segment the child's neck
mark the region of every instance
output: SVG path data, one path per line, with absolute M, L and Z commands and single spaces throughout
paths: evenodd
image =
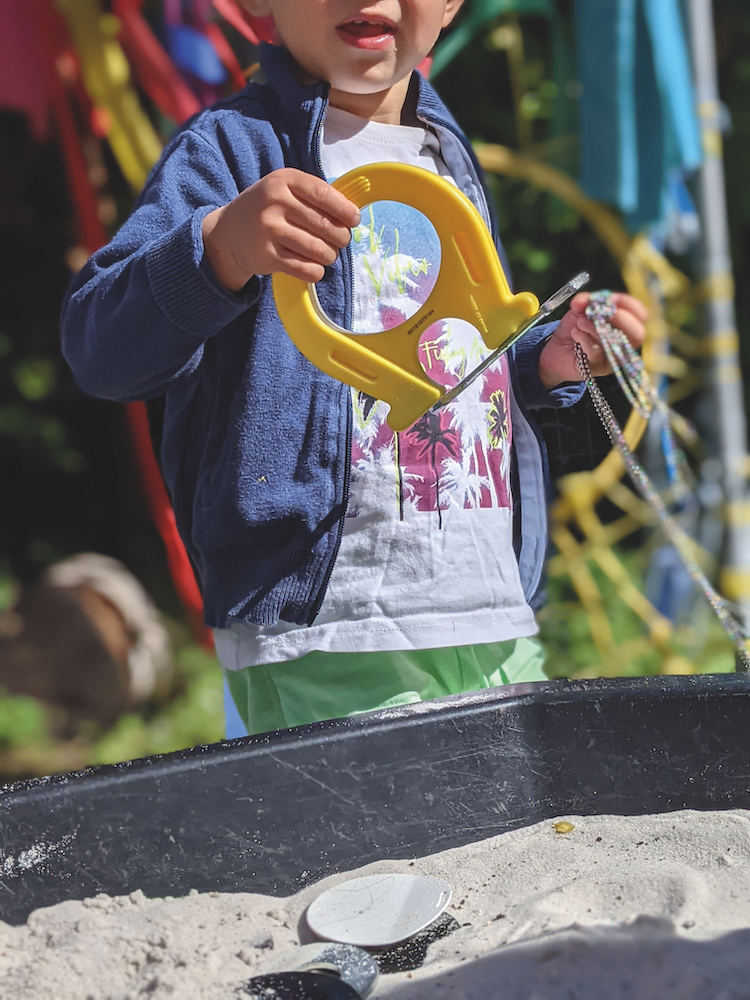
M 331 106 L 342 110 L 361 118 L 386 124 L 401 124 L 404 105 L 408 94 L 410 78 L 406 78 L 385 91 L 371 94 L 359 94 L 330 89 L 329 100 Z

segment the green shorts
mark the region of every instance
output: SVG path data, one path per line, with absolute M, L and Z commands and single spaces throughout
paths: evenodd
M 523 638 L 499 643 L 423 650 L 353 653 L 312 652 L 296 660 L 224 671 L 230 692 L 249 734 L 261 733 L 384 708 L 420 702 L 440 697 L 515 683 L 547 680 L 542 667 L 545 657 L 542 645 L 535 638 Z

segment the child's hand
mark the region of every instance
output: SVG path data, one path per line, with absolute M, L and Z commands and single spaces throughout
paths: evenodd
M 338 253 L 351 240 L 351 227 L 359 224 L 359 209 L 342 194 L 319 177 L 291 168 L 275 170 L 246 189 L 230 203 L 208 214 L 203 223 L 203 236 L 205 251 L 218 281 L 228 290 L 238 292 L 254 276 L 283 272 L 306 282 L 317 282 L 323 277 L 325 267 L 334 263 Z
M 565 315 L 541 352 L 539 360 L 539 373 L 541 381 L 548 390 L 564 382 L 580 381 L 581 377 L 574 351 L 574 343 L 579 342 L 589 361 L 591 371 L 594 376 L 610 374 L 612 370 L 595 330 L 593 322 L 586 317 L 585 310 L 589 302 L 589 293 L 579 293 L 571 301 L 570 310 Z M 612 298 L 617 310 L 610 322 L 615 327 L 622 331 L 636 349 L 640 348 L 645 336 L 645 323 L 648 317 L 648 310 L 639 300 L 628 294 L 614 292 Z

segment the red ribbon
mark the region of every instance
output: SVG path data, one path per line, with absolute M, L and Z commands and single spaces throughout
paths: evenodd
M 256 45 L 261 41 L 273 43 L 275 39 L 275 31 L 272 16 L 256 17 L 248 14 L 241 9 L 234 0 L 213 0 L 213 4 L 218 13 L 244 37 Z
M 52 0 L 26 0 L 35 5 L 43 58 L 51 70 L 51 95 L 71 196 L 81 228 L 81 240 L 90 254 L 108 242 L 108 236 L 98 217 L 97 193 L 90 181 L 76 121 L 77 116 L 90 122 L 93 110 L 78 73 L 78 62 L 64 21 L 55 9 Z M 204 624 L 202 600 L 193 569 L 177 529 L 169 498 L 151 445 L 146 408 L 143 402 L 127 403 L 125 409 L 133 446 L 152 517 L 165 545 L 170 571 L 175 587 L 188 616 L 196 639 L 209 648 L 212 644 L 212 634 Z M 137 13 L 137 0 L 115 0 L 126 14 Z M 75 116 L 74 104 L 83 115 Z
M 165 116 L 180 124 L 201 110 L 201 104 L 177 71 L 168 55 L 139 9 L 141 5 L 140 0 L 113 0 L 112 10 L 120 20 L 122 28 L 119 38 L 140 86 Z
M 207 22 L 202 30 L 213 46 L 219 58 L 231 77 L 234 86 L 240 89 L 244 88 L 247 82 L 244 72 L 231 46 L 220 28 L 214 22 Z
M 212 633 L 204 624 L 202 599 L 188 555 L 177 529 L 175 517 L 159 466 L 154 455 L 149 429 L 146 407 L 143 402 L 132 402 L 125 405 L 126 414 L 133 446 L 153 521 L 164 543 L 171 575 L 181 601 L 189 617 L 193 633 L 197 640 L 208 647 L 212 646 Z

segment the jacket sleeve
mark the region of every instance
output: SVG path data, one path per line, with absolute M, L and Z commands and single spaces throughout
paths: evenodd
M 163 393 L 175 377 L 194 370 L 201 361 L 204 341 L 218 333 L 257 301 L 259 281 L 251 283 L 247 292 L 236 295 L 220 287 L 204 254 L 201 223 L 208 213 L 238 195 L 237 184 L 218 150 L 201 134 L 188 129 L 175 139 L 152 174 L 129 219 L 107 246 L 95 253 L 75 277 L 63 302 L 61 334 L 63 352 L 81 389 L 93 395 L 120 401 L 148 398 Z
M 543 384 L 539 376 L 539 357 L 546 342 L 558 325 L 554 322 L 540 325 L 529 331 L 510 351 L 515 371 L 515 385 L 525 408 L 532 410 L 539 409 L 558 409 L 570 407 L 581 400 L 585 394 L 585 385 L 583 381 L 563 384 L 550 391 Z M 514 290 L 510 265 L 503 245 L 498 234 L 495 238 L 496 249 L 511 289 Z M 485 185 L 485 194 L 494 230 L 498 229 L 494 204 Z
M 523 403 L 527 409 L 557 409 L 569 407 L 580 401 L 585 394 L 585 381 L 564 383 L 551 390 L 546 389 L 539 376 L 539 357 L 546 341 L 555 329 L 558 323 L 537 326 L 523 336 L 514 347 L 512 356 L 515 368 L 516 383 Z

